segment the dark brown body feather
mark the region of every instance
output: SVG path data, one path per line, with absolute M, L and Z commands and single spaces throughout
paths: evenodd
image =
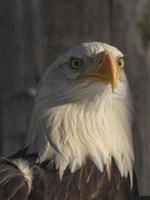
M 0 159 L 0 200 L 28 200 L 29 192 L 29 190 L 26 182 L 23 175 L 22 174 L 18 169 L 11 161 L 7 160 Z
M 30 161 L 30 166 L 33 171 L 33 176 L 32 189 L 30 193 L 29 192 L 27 184 L 21 172 L 10 162 L 5 161 L 1 161 L 0 168 L 0 200 L 48 200 L 138 200 L 139 198 L 136 180 L 136 177 L 134 176 L 133 188 L 131 189 L 129 178 L 122 178 L 114 161 L 112 163 L 110 178 L 109 181 L 108 176 L 106 168 L 102 174 L 91 161 L 87 161 L 85 165 L 80 169 L 73 173 L 72 173 L 67 169 L 64 174 L 62 180 L 60 180 L 58 173 L 53 163 L 49 164 L 49 166 L 44 169 L 38 165 L 34 164 Z
M 87 161 L 87 163 L 82 168 L 71 174 L 69 170 L 66 170 L 61 182 L 59 178 L 58 173 L 55 169 L 55 165 L 54 167 L 48 170 L 44 170 L 44 173 L 39 168 L 35 170 L 36 174 L 35 173 L 34 187 L 37 188 L 39 187 L 39 174 L 42 172 L 44 176 L 41 176 L 40 183 L 46 185 L 43 189 L 45 197 L 43 195 L 43 199 L 52 200 L 93 200 L 91 199 L 98 200 L 135 200 L 139 199 L 136 179 L 134 176 L 134 182 L 132 190 L 129 179 L 122 178 L 114 162 L 112 162 L 111 175 L 110 181 L 108 177 L 106 169 L 102 174 L 91 161 Z M 32 191 L 29 199 L 34 199 L 33 197 L 35 193 Z M 35 199 L 39 199 L 36 196 Z

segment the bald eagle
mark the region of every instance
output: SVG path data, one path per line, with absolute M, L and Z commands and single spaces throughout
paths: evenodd
M 32 200 L 79 200 L 135 200 L 139 199 L 137 183 L 133 165 L 134 161 L 134 156 L 132 140 L 132 113 L 133 109 L 131 97 L 127 79 L 124 70 L 125 65 L 124 60 L 124 55 L 116 48 L 107 44 L 98 42 L 93 42 L 89 43 L 84 43 L 68 51 L 58 58 L 48 69 L 40 82 L 37 92 L 32 116 L 27 139 L 23 148 L 17 154 L 5 159 L 1 159 L 0 164 L 0 199 L 15 199 L 23 200 L 27 199 Z

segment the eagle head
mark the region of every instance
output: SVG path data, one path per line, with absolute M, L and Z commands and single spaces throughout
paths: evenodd
M 112 157 L 114 159 L 122 176 L 126 178 L 129 174 L 132 180 L 132 171 L 134 158 L 131 132 L 132 116 L 132 106 L 129 88 L 124 69 L 124 61 L 123 54 L 116 48 L 107 44 L 98 42 L 93 42 L 89 43 L 84 43 L 68 51 L 61 56 L 53 63 L 50 66 L 44 75 L 38 87 L 33 113 L 26 145 L 32 151 L 36 151 L 39 155 L 38 163 L 53 158 L 61 178 L 66 167 L 69 167 L 71 172 L 73 172 L 85 164 L 87 158 L 93 161 L 93 162 L 101 172 L 106 167 L 109 175 Z

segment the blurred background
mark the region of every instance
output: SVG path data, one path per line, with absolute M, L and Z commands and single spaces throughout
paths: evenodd
M 135 111 L 133 129 L 133 133 L 136 159 L 135 166 L 138 177 L 141 194 L 150 195 L 150 0 L 73 0 L 6 0 L 0 0 L 0 95 L 0 156 L 6 156 L 12 154 L 24 143 L 31 115 L 35 91 L 37 85 L 44 72 L 51 62 L 66 50 L 82 42 L 95 41 L 102 41 L 114 45 L 124 52 L 126 59 L 126 70 L 133 96 Z

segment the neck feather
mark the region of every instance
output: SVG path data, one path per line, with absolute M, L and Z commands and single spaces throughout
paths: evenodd
M 112 157 L 114 159 L 118 167 L 120 172 L 123 177 L 130 175 L 131 183 L 132 181 L 133 162 L 134 158 L 132 141 L 131 130 L 131 124 L 132 120 L 131 113 L 131 105 L 129 95 L 125 94 L 123 97 L 106 91 L 100 96 L 98 95 L 94 97 L 92 101 L 85 100 L 79 104 L 77 103 L 72 103 L 56 107 L 51 108 L 47 110 L 45 115 L 48 140 L 40 152 L 40 163 L 44 160 L 54 156 L 56 165 L 59 170 L 60 177 L 62 177 L 63 173 L 68 165 L 72 173 L 86 162 L 87 157 L 91 159 L 95 164 L 100 171 L 103 171 L 104 167 L 106 166 L 109 176 L 111 164 Z

